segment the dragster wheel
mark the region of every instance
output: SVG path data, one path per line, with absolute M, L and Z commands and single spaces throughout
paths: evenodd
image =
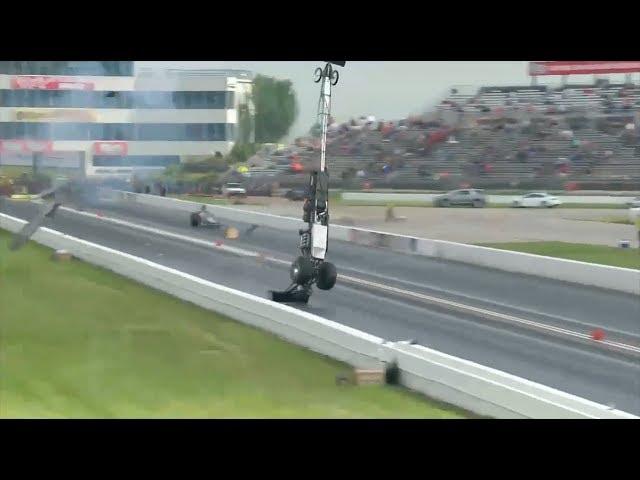
M 314 266 L 311 260 L 303 256 L 299 256 L 292 264 L 290 270 L 290 276 L 292 281 L 299 285 L 303 285 L 309 282 L 313 278 L 314 270 Z
M 192 213 L 194 214 L 191 214 L 190 222 L 192 227 L 198 227 L 200 224 L 201 220 L 198 214 L 196 213 Z
M 316 83 L 320 82 L 321 79 L 323 74 L 322 68 L 319 67 L 315 69 L 314 76 L 314 82 Z
M 336 267 L 332 263 L 328 262 L 323 262 L 320 266 L 318 270 L 318 277 L 316 283 L 317 287 L 322 290 L 329 290 L 333 288 L 336 282 L 337 278 L 337 274 Z
M 337 70 L 333 70 L 331 74 L 331 85 L 333 86 L 337 85 L 339 78 L 339 74 Z

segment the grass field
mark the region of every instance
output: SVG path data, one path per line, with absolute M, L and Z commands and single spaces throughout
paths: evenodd
M 611 216 L 609 217 L 605 217 L 593 219 L 580 219 L 580 221 L 589 221 L 614 224 L 631 225 L 635 225 L 632 221 L 627 218 L 623 217 L 615 217 Z
M 553 257 L 562 258 L 612 266 L 636 269 L 640 269 L 640 254 L 637 249 L 624 249 L 604 246 L 558 242 L 523 242 L 521 243 L 502 243 L 482 244 L 481 246 L 521 252 Z
M 428 201 L 389 201 L 347 200 L 343 200 L 342 198 L 338 198 L 336 203 L 343 206 L 383 206 L 392 205 L 396 207 L 416 207 L 431 208 L 433 207 L 432 202 Z
M 218 205 L 231 205 L 228 199 L 223 199 L 211 197 L 203 196 L 192 195 L 176 194 L 170 194 L 167 196 L 174 198 L 188 201 Z
M 336 375 L 347 370 L 346 366 L 287 343 L 262 331 L 246 326 L 79 261 L 57 262 L 50 260 L 51 250 L 31 243 L 18 252 L 8 252 L 8 234 L 0 230 L 0 418 L 399 418 L 463 418 L 467 415 L 451 407 L 429 402 L 423 397 L 398 387 L 383 386 L 359 387 L 335 385 Z
M 30 174 L 33 172 L 32 167 L 16 166 L 8 166 L 4 165 L 0 167 L 0 175 L 5 175 L 11 178 L 17 178 L 24 173 Z M 77 169 L 57 168 L 52 168 L 40 167 L 39 172 L 47 175 L 53 178 L 62 175 L 69 175 L 77 172 Z
M 218 198 L 198 195 L 174 194 L 173 195 L 169 195 L 170 197 L 193 202 L 204 203 L 215 205 L 229 206 L 238 205 L 268 205 L 269 201 L 268 197 L 261 197 L 251 196 L 243 198 L 239 198 L 237 197 L 228 199 L 226 198 Z

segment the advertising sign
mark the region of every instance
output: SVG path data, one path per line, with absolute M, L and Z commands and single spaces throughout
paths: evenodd
M 104 142 L 95 142 L 93 150 L 94 155 L 106 155 L 123 156 L 127 155 L 128 149 L 128 142 L 115 141 L 111 142 L 106 141 Z
M 48 153 L 53 151 L 53 142 L 51 141 L 28 140 L 24 139 L 18 139 L 14 140 L 0 140 L 0 152 L 5 153 L 38 153 L 36 152 Z
M 592 74 L 612 74 L 640 72 L 640 61 L 538 61 L 529 63 L 529 75 L 534 76 L 561 75 Z
M 33 89 L 56 90 L 93 90 L 95 86 L 94 83 L 69 77 L 30 76 L 16 76 L 11 78 L 11 89 Z

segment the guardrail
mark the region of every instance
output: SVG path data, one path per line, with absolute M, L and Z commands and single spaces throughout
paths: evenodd
M 379 193 L 357 192 L 342 192 L 342 200 L 354 201 L 389 202 L 416 201 L 431 202 L 438 194 L 395 193 Z M 562 203 L 575 204 L 619 204 L 624 205 L 628 202 L 632 201 L 635 197 L 627 196 L 606 196 L 600 195 L 588 196 L 578 195 L 574 196 L 570 195 L 556 195 Z M 523 195 L 487 195 L 487 202 L 494 204 L 510 205 L 517 198 L 521 198 Z
M 399 370 L 401 384 L 434 398 L 482 415 L 500 418 L 592 418 L 625 419 L 639 417 L 496 370 L 445 354 L 422 346 L 388 342 L 383 339 L 323 318 L 243 292 L 231 289 L 165 266 L 46 228 L 40 228 L 32 237 L 34 241 L 55 249 L 65 249 L 74 256 L 195 304 L 273 333 L 291 342 L 357 367 L 370 367 L 374 364 L 396 364 Z M 0 213 L 0 228 L 15 232 L 21 229 L 25 221 Z
M 438 240 L 394 234 L 361 228 L 332 225 L 329 231 L 330 239 L 354 243 L 360 245 L 385 248 L 401 253 L 413 254 L 485 267 L 515 273 L 523 274 L 634 294 L 640 294 L 640 270 L 595 264 L 577 261 Z M 281 216 L 216 205 L 207 205 L 207 208 L 222 219 L 239 221 L 294 232 L 305 226 L 301 219 Z M 114 200 L 139 203 L 144 205 L 190 212 L 196 211 L 202 204 L 178 199 L 118 191 L 111 194 Z

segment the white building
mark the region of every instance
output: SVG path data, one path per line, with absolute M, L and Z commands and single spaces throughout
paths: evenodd
M 142 70 L 136 73 L 133 62 L 0 62 L 0 165 L 32 165 L 34 158 L 39 165 L 82 169 L 86 175 L 130 175 L 133 170 L 162 168 L 183 161 L 187 157 L 207 157 L 219 152 L 225 155 L 232 147 L 237 135 L 237 106 L 245 101 L 252 84 L 251 72 L 234 70 Z

